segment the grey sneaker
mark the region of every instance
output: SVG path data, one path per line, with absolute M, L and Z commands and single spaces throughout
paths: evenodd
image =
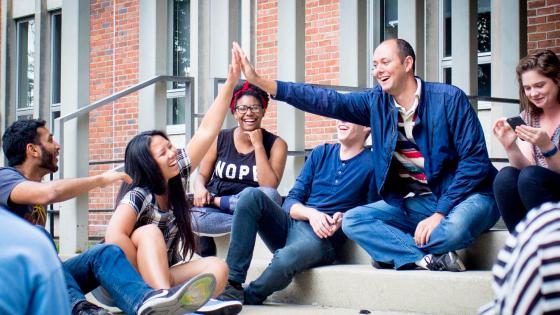
M 243 289 L 238 289 L 228 283 L 221 295 L 217 297 L 218 300 L 225 301 L 238 301 L 242 303 L 244 303 L 244 293 Z
M 242 303 L 236 300 L 228 301 L 223 301 L 215 299 L 210 299 L 208 302 L 196 311 L 196 314 L 213 315 L 235 315 L 239 313 L 242 309 Z
M 177 315 L 196 311 L 208 301 L 215 289 L 216 282 L 215 277 L 211 274 L 202 274 L 195 277 L 181 285 L 176 286 L 168 290 L 157 290 L 149 294 L 137 311 L 137 315 L 158 314 L 173 314 Z
M 424 259 L 427 269 L 434 271 L 445 271 L 458 272 L 465 271 L 466 269 L 463 263 L 455 252 L 449 252 L 445 254 L 435 255 L 427 255 Z

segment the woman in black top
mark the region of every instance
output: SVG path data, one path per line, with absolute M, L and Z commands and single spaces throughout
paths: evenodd
M 204 158 L 200 165 L 199 173 L 195 180 L 194 187 L 194 205 L 198 208 L 193 208 L 194 229 L 200 236 L 216 236 L 230 233 L 232 216 L 235 210 L 238 194 L 247 187 L 259 187 L 270 197 L 277 202 L 281 203 L 281 198 L 276 190 L 282 178 L 287 155 L 287 145 L 284 140 L 262 128 L 261 124 L 268 105 L 269 98 L 267 93 L 245 81 L 245 83 L 236 85 L 230 106 L 233 115 L 238 123 L 238 127 L 222 130 Z M 215 248 L 211 239 L 201 238 L 201 252 L 203 256 L 215 254 Z

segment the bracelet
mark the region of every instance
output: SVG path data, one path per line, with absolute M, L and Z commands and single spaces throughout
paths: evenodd
M 542 152 L 542 154 L 545 158 L 549 158 L 556 154 L 558 152 L 558 148 L 555 144 L 554 147 L 548 151 Z

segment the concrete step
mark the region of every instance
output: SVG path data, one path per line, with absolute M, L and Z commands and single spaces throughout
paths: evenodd
M 303 305 L 319 305 L 329 307 L 388 312 L 401 312 L 435 314 L 474 314 L 480 306 L 490 301 L 492 297 L 491 286 L 492 277 L 490 271 L 469 271 L 460 273 L 444 272 L 379 270 L 367 265 L 331 265 L 312 269 L 297 275 L 292 283 L 285 289 L 272 295 L 267 301 L 281 303 Z M 254 259 L 249 270 L 247 282 L 252 281 L 261 274 L 268 264 L 270 260 Z
M 272 303 L 260 306 L 243 306 L 242 315 L 357 315 L 361 314 L 380 315 L 402 315 L 421 314 L 419 313 L 391 312 L 378 311 L 361 309 L 353 309 L 334 307 L 328 307 L 313 305 L 299 305 L 275 303 Z

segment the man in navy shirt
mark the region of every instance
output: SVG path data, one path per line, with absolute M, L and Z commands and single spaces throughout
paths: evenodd
M 359 92 L 344 93 L 305 84 L 269 80 L 257 74 L 240 48 L 234 44 L 234 58 L 239 59 L 248 81 L 266 91 L 277 99 L 305 111 L 358 124 L 371 126 L 372 151 L 376 153 L 375 170 L 377 191 L 383 200 L 350 210 L 345 216 L 343 227 L 345 234 L 365 249 L 375 261 L 399 269 L 417 268 L 446 271 L 462 271 L 466 268 L 454 252 L 470 245 L 477 236 L 494 225 L 499 216 L 492 189 L 493 180 L 497 173 L 488 156 L 483 131 L 477 116 L 464 92 L 451 85 L 424 81 L 414 75 L 416 55 L 409 43 L 401 39 L 391 39 L 380 43 L 373 55 L 373 74 L 378 84 L 371 89 Z
M 370 128 L 341 121 L 337 121 L 338 144 L 326 144 L 316 147 L 307 159 L 301 172 L 285 201 L 281 207 L 258 189 L 248 188 L 241 193 L 233 218 L 230 244 L 227 261 L 230 270 L 229 283 L 224 292 L 219 298 L 225 300 L 239 300 L 247 304 L 260 304 L 271 294 L 286 287 L 291 281 L 294 275 L 311 267 L 333 263 L 337 252 L 346 239 L 340 228 L 344 212 L 354 207 L 365 204 L 376 199 L 373 170 L 373 153 L 364 149 L 364 143 L 369 133 Z M 274 255 L 272 261 L 259 278 L 252 282 L 243 290 L 241 285 L 246 279 L 247 271 L 252 257 L 257 231 Z

